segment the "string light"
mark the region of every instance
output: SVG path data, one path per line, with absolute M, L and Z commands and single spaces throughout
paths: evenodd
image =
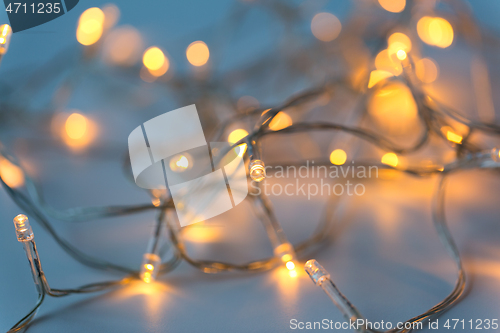
M 448 119 L 458 122 L 476 132 L 499 135 L 500 128 L 494 124 L 484 123 L 467 119 L 454 110 L 439 103 L 411 79 L 412 64 L 415 60 L 414 75 L 425 84 L 435 80 L 438 74 L 437 64 L 428 58 L 418 60 L 419 46 L 403 33 L 392 33 L 387 40 L 387 49 L 383 49 L 387 31 L 374 29 L 368 36 L 358 31 L 344 31 L 350 37 L 347 43 L 340 38 L 327 48 L 341 46 L 343 54 L 328 53 L 328 60 L 345 61 L 347 68 L 356 72 L 364 89 L 357 90 L 361 85 L 351 86 L 343 76 L 336 77 L 323 86 L 301 92 L 279 105 L 262 111 L 258 102 L 250 105 L 234 101 L 231 96 L 239 95 L 225 85 L 213 83 L 189 88 L 189 94 L 179 93 L 179 100 L 190 98 L 193 91 L 202 96 L 212 96 L 217 106 L 223 101 L 238 106 L 233 116 L 223 123 L 216 139 L 222 139 L 228 129 L 243 124 L 252 128 L 251 135 L 245 129 L 236 129 L 229 134 L 228 141 L 233 144 L 244 139 L 239 153 L 241 157 L 248 148 L 250 176 L 256 183 L 266 178 L 265 164 L 260 157 L 261 144 L 265 149 L 273 143 L 263 144 L 263 138 L 273 135 L 330 131 L 346 133 L 386 151 L 393 151 L 382 156 L 381 163 L 399 168 L 392 171 L 425 176 L 437 173 L 441 178 L 433 207 L 433 216 L 438 234 L 457 264 L 458 277 L 455 289 L 445 300 L 427 312 L 407 322 L 427 320 L 435 317 L 455 304 L 463 292 L 465 277 L 458 253 L 444 221 L 444 179 L 450 172 L 470 168 L 500 168 L 500 157 L 498 149 L 486 148 L 484 143 L 468 144 L 469 136 L 450 127 L 439 128 L 444 123 L 452 123 L 454 128 L 461 129 Z M 91 267 L 128 274 L 124 280 L 93 284 L 69 290 L 50 289 L 43 273 L 34 242 L 34 237 L 27 217 L 20 215 L 14 219 L 18 239 L 28 246 L 26 250 L 40 298 L 34 310 L 12 328 L 16 331 L 25 327 L 34 316 L 45 295 L 62 296 L 77 293 L 98 291 L 126 283 L 139 276 L 146 283 L 152 282 L 161 274 L 169 272 L 182 260 L 206 273 L 215 273 L 225 271 L 263 271 L 280 265 L 290 271 L 290 276 L 296 276 L 297 258 L 307 249 L 327 240 L 328 221 L 323 222 L 315 233 L 304 242 L 294 246 L 289 242 L 276 217 L 270 201 L 263 195 L 250 199 L 264 226 L 274 249 L 274 257 L 243 264 L 235 264 L 191 258 L 185 250 L 180 230 L 166 216 L 174 212 L 172 199 L 166 194 L 153 194 L 152 204 L 103 207 L 89 207 L 60 211 L 49 206 L 43 199 L 39 185 L 0 152 L 0 182 L 14 201 L 43 226 L 60 246 L 77 260 Z M 84 254 L 56 233 L 44 215 L 50 216 L 62 221 L 79 221 L 130 214 L 152 209 L 160 212 L 154 233 L 138 270 L 121 266 Z M 318 122 L 300 117 L 319 105 L 320 98 L 329 102 L 337 92 L 348 85 L 350 91 L 367 98 L 367 112 L 371 118 L 365 120 L 376 125 L 369 130 L 352 121 L 340 124 L 329 121 Z M 397 156 L 417 151 L 430 142 L 430 138 L 438 138 L 443 143 L 451 142 L 457 156 L 455 160 L 445 165 L 431 164 L 422 171 L 421 165 L 402 167 Z M 91 8 L 83 13 L 78 23 L 77 38 L 82 45 L 92 45 L 99 41 L 104 31 L 116 23 L 116 11 Z M 451 45 L 454 37 L 452 25 L 444 18 L 425 16 L 417 22 L 417 35 L 425 43 L 443 48 Z M 347 318 L 363 318 L 332 282 L 327 271 L 315 261 L 307 261 L 305 269 L 315 283 L 323 288 Z M 156 46 L 144 52 L 140 76 L 152 81 L 166 72 L 170 64 L 167 56 Z M 92 125 L 91 120 L 77 112 L 66 117 L 61 127 L 68 142 L 88 142 Z M 320 13 L 311 20 L 311 31 L 317 39 L 327 42 L 335 40 L 342 29 L 340 22 L 333 14 Z M 120 37 L 121 42 L 110 43 L 110 49 L 123 49 L 127 56 L 107 55 L 108 63 L 123 66 L 132 66 L 140 57 L 140 47 L 123 48 L 119 45 L 128 38 Z M 192 66 L 203 66 L 209 61 L 210 53 L 206 43 L 197 40 L 186 49 L 186 57 Z M 422 125 L 424 134 L 415 146 L 404 148 L 392 143 L 391 134 L 396 138 L 416 132 Z M 163 253 L 159 244 L 163 224 L 168 228 L 173 251 L 172 259 L 162 263 Z M 186 153 L 173 157 L 168 164 L 172 170 L 182 172 L 192 166 L 190 157 Z M 407 5 L 405 0 L 379 0 L 379 4 L 386 10 L 394 13 L 403 11 Z M 336 149 L 330 155 L 330 163 L 342 166 L 348 157 L 344 150 Z M 7 49 L 11 32 L 4 25 L 0 39 L 0 49 L 4 54 Z M 177 88 L 188 83 L 191 77 L 180 75 L 170 87 Z M 302 113 L 293 121 L 285 111 L 292 108 Z M 294 61 L 283 57 L 283 67 L 297 69 Z M 240 72 L 257 75 L 258 66 Z M 233 74 L 227 82 L 239 82 L 238 75 Z M 409 3 L 408 15 L 416 12 L 413 4 Z M 416 26 L 408 20 L 411 30 Z M 155 84 L 170 84 L 158 80 Z M 369 91 L 365 96 L 367 80 Z M 16 171 L 9 175 L 8 168 Z M 407 23 L 401 21 L 396 28 Z
M 274 131 L 278 131 L 287 127 L 292 126 L 293 122 L 290 116 L 286 113 L 282 111 L 277 114 L 276 115 L 269 124 L 269 128 Z
M 392 153 L 387 153 L 382 156 L 381 161 L 384 164 L 389 165 L 393 167 L 396 167 L 398 164 L 398 158 L 396 154 Z
M 346 162 L 347 158 L 347 155 L 345 151 L 341 149 L 336 149 L 332 151 L 330 155 L 330 160 L 332 164 L 337 165 L 342 165 Z
M 394 13 L 398 13 L 403 11 L 406 5 L 406 0 L 378 0 L 378 1 L 381 6 L 381 7 L 390 12 Z
M 16 188 L 23 186 L 25 184 L 25 180 L 23 171 L 17 166 L 11 162 L 6 158 L 0 156 L 0 176 L 9 187 Z
M 186 56 L 188 60 L 192 65 L 197 67 L 205 65 L 208 62 L 210 54 L 208 47 L 203 41 L 195 41 L 189 45 L 186 51 Z
M 158 77 L 163 75 L 169 70 L 170 64 L 168 58 L 164 55 L 163 51 L 156 47 L 150 47 L 144 52 L 143 59 L 143 64 L 149 71 L 153 76 Z
M 4 24 L 0 26 L 0 56 L 4 55 L 8 50 L 8 48 L 10 44 L 10 40 L 12 35 L 12 31 L 11 27 L 7 24 Z
M 435 17 L 423 16 L 417 23 L 417 32 L 422 41 L 429 45 L 436 46 L 442 48 L 448 47 L 452 44 L 454 36 L 453 29 L 451 25 L 448 21 L 443 18 L 439 17 Z
M 265 165 L 263 161 L 258 159 L 256 159 L 251 162 L 249 166 L 251 179 L 257 182 L 261 182 L 262 181 L 266 178 L 266 174 Z
M 94 44 L 100 39 L 103 32 L 105 16 L 102 10 L 96 7 L 94 7 L 86 10 L 82 13 L 79 19 L 76 35 L 77 39 L 79 43 L 86 46 Z

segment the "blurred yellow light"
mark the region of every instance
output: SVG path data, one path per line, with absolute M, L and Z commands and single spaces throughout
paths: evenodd
M 292 261 L 288 261 L 286 264 L 287 269 L 290 270 L 290 271 L 295 269 L 295 265 Z
M 7 159 L 0 156 L 0 175 L 4 181 L 9 187 L 14 188 L 24 185 L 25 181 L 24 174 L 22 170 L 17 166 L 12 163 Z
M 70 139 L 77 140 L 83 138 L 87 131 L 87 119 L 83 115 L 76 113 L 72 113 L 67 119 L 65 123 L 65 127 L 66 133 Z
M 370 73 L 370 75 L 368 84 L 368 88 L 370 88 L 374 86 L 381 81 L 384 80 L 389 77 L 393 77 L 394 75 L 393 73 L 383 70 L 375 70 Z
M 228 142 L 231 143 L 235 143 L 237 142 L 248 135 L 247 131 L 243 129 L 236 129 L 229 134 L 228 138 Z M 238 147 L 237 153 L 239 157 L 242 157 L 245 152 L 247 148 L 247 144 L 242 144 L 237 147 L 235 147 L 235 151 Z
M 395 52 L 402 50 L 406 52 L 410 51 L 412 47 L 412 44 L 410 38 L 404 34 L 399 32 L 397 32 L 388 37 L 388 49 L 391 50 L 391 48 Z
M 9 34 L 13 33 L 11 27 L 7 24 L 2 24 L 4 25 L 0 26 L 1 31 L 0 36 L 0 44 L 6 44 Z
M 157 47 L 150 47 L 144 52 L 143 57 L 143 62 L 144 66 L 150 70 L 154 70 L 152 71 L 159 70 L 163 66 L 166 60 L 166 58 L 163 52 Z
M 143 45 L 141 34 L 134 27 L 128 26 L 121 26 L 112 30 L 107 36 L 104 41 L 103 50 L 103 57 L 105 62 L 112 65 L 125 66 L 131 66 L 137 62 L 140 58 Z
M 383 155 L 381 161 L 384 164 L 389 165 L 395 167 L 398 165 L 398 158 L 396 154 L 392 153 L 387 153 Z
M 340 33 L 341 29 L 341 23 L 337 17 L 331 13 L 323 12 L 324 13 L 319 13 L 314 16 L 311 22 L 311 30 L 314 36 L 318 39 L 322 41 L 327 42 L 331 41 L 337 38 Z
M 290 270 L 288 273 L 290 277 L 294 278 L 297 277 L 297 271 L 295 270 Z
M 435 17 L 423 16 L 417 23 L 417 32 L 422 41 L 430 45 L 436 46 L 441 48 L 445 48 L 451 45 L 453 41 L 454 35 L 453 29 L 451 25 L 448 21 L 443 18 L 439 17 Z
M 437 64 L 430 58 L 423 58 L 415 63 L 415 72 L 418 79 L 424 83 L 430 83 L 436 80 L 438 76 L 439 71 Z
M 335 149 L 330 155 L 330 159 L 331 163 L 337 165 L 341 165 L 345 163 L 347 158 L 346 152 L 344 150 L 340 149 Z
M 391 57 L 388 50 L 386 49 L 381 51 L 377 54 L 377 55 L 375 59 L 375 65 L 376 69 L 390 72 L 397 76 L 398 75 L 402 73 L 402 66 L 400 62 L 393 59 Z
M 154 270 L 154 266 L 151 264 L 146 264 L 144 265 L 147 270 L 152 271 Z
M 203 243 L 214 242 L 218 241 L 223 238 L 224 234 L 221 228 L 219 228 L 212 226 L 205 226 L 196 224 L 182 229 L 182 238 L 188 241 L 192 242 Z
M 290 116 L 286 113 L 281 111 L 276 115 L 270 123 L 269 126 L 271 130 L 276 131 L 283 129 L 292 125 L 294 123 L 293 122 Z
M 459 144 L 461 144 L 463 137 L 459 135 L 450 130 L 448 130 L 446 134 L 447 139 L 452 142 Z
M 406 59 L 407 55 L 405 51 L 404 50 L 400 50 L 398 51 L 397 51 L 396 55 L 399 60 L 403 60 Z
M 97 42 L 100 38 L 102 34 L 105 16 L 101 9 L 94 7 L 88 9 L 82 13 L 79 19 L 76 36 L 79 43 L 83 45 L 91 45 Z
M 189 168 L 189 160 L 187 156 L 183 155 L 177 155 L 170 159 L 169 165 L 171 170 L 177 172 L 181 172 Z
M 208 46 L 202 41 L 195 41 L 189 45 L 186 51 L 186 56 L 188 60 L 192 65 L 197 66 L 201 66 L 205 65 L 208 61 L 210 53 L 209 52 Z
M 284 255 L 283 255 L 281 259 L 282 259 L 282 261 L 286 263 L 287 262 L 292 260 L 293 258 L 294 257 L 290 254 L 286 254 Z
M 406 85 L 400 82 L 391 82 L 375 91 L 368 101 L 368 111 L 380 128 L 396 135 L 405 134 L 409 131 L 416 128 L 418 111 L 416 103 L 410 90 Z
M 231 143 L 235 143 L 242 139 L 248 135 L 248 133 L 246 130 L 242 129 L 236 129 L 229 134 L 228 138 L 228 142 Z
M 146 283 L 150 283 L 151 281 L 151 273 L 149 272 L 145 272 L 143 277 L 143 281 Z
M 152 198 L 152 203 L 155 207 L 159 207 L 161 203 L 161 200 L 158 198 L 154 198 L 153 200 Z
M 406 0 L 378 0 L 378 1 L 381 6 L 381 7 L 390 12 L 397 13 L 402 12 L 404 9 L 406 4 Z

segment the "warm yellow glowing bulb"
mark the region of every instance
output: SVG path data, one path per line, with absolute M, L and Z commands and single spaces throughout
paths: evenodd
M 392 134 L 405 134 L 414 129 L 418 126 L 418 109 L 415 100 L 411 91 L 406 85 L 401 82 L 391 82 L 377 89 L 370 97 L 368 104 L 368 112 L 380 128 Z
M 188 156 L 184 155 L 177 155 L 170 159 L 169 165 L 171 170 L 175 172 L 180 172 L 184 171 L 189 168 L 189 160 Z
M 152 271 L 154 270 L 154 266 L 151 264 L 147 264 L 145 265 L 144 265 L 147 270 Z
M 398 51 L 397 51 L 396 55 L 399 60 L 403 60 L 406 59 L 407 55 L 405 51 L 404 50 L 400 50 Z
M 402 73 L 402 66 L 400 62 L 392 58 L 390 53 L 388 49 L 387 49 L 380 51 L 377 55 L 375 59 L 375 66 L 377 70 L 382 70 L 390 72 L 397 76 L 398 75 Z
M 12 31 L 11 27 L 7 24 L 3 24 L 0 28 L 1 33 L 0 34 L 0 54 L 5 54 L 7 51 L 12 33 Z
M 78 42 L 84 45 L 91 45 L 97 42 L 100 38 L 102 34 L 105 16 L 102 10 L 96 7 L 88 9 L 81 14 L 78 25 L 76 34 Z
M 289 271 L 290 269 L 290 271 L 295 269 L 295 265 L 294 262 L 290 261 L 288 261 L 287 263 L 286 261 L 286 266 Z
M 342 165 L 346 162 L 347 156 L 345 151 L 341 149 L 335 149 L 330 155 L 330 160 L 332 164 L 338 165 Z
M 0 175 L 4 181 L 9 187 L 14 188 L 24 185 L 25 179 L 23 171 L 17 166 L 12 163 L 7 159 L 0 156 Z
M 273 119 L 270 123 L 269 126 L 271 130 L 276 131 L 283 129 L 292 125 L 293 123 L 292 119 L 291 118 L 287 113 L 283 112 L 279 112 Z
M 448 130 L 446 136 L 448 140 L 454 143 L 461 144 L 463 137 L 453 132 Z
M 394 75 L 393 73 L 383 70 L 373 70 L 370 74 L 368 85 L 368 88 L 372 88 L 374 86 L 378 83 L 390 77 L 393 77 Z
M 390 12 L 397 13 L 402 12 L 404 9 L 406 5 L 406 0 L 378 0 L 378 1 L 381 6 L 381 7 Z
M 249 166 L 251 179 L 257 182 L 260 182 L 266 178 L 266 174 L 265 165 L 263 161 L 258 159 L 256 159 L 251 162 Z
M 189 45 L 186 51 L 186 56 L 188 60 L 192 65 L 197 66 L 201 66 L 205 65 L 208 61 L 210 54 L 208 46 L 202 41 L 195 41 Z
M 77 140 L 83 138 L 87 131 L 87 119 L 83 115 L 76 113 L 72 113 L 67 119 L 65 125 L 66 133 L 70 139 Z
M 406 35 L 403 33 L 398 32 L 391 34 L 388 38 L 388 49 L 391 50 L 391 49 L 395 51 L 396 52 L 399 50 L 405 50 L 403 51 L 408 52 L 412 49 L 412 44 L 410 38 Z
M 150 47 L 144 52 L 143 59 L 143 64 L 150 70 L 154 70 L 152 71 L 159 70 L 163 66 L 166 60 L 166 58 L 163 52 L 157 47 Z
M 146 283 L 150 283 L 151 281 L 151 273 L 149 272 L 145 272 L 143 275 L 143 281 Z
M 235 143 L 239 141 L 245 137 L 248 136 L 248 132 L 246 130 L 242 129 L 236 129 L 229 134 L 228 138 L 228 142 L 231 143 Z
M 436 46 L 441 48 L 445 48 L 451 45 L 453 41 L 454 35 L 453 29 L 451 25 L 448 21 L 443 18 L 439 17 L 435 17 L 423 16 L 417 23 L 417 32 L 422 41 L 430 45 Z
M 398 158 L 396 154 L 392 153 L 387 153 L 383 155 L 381 161 L 384 164 L 389 165 L 395 167 L 398 165 Z
M 154 198 L 153 200 L 152 198 L 152 203 L 155 207 L 159 207 L 161 203 L 161 200 L 158 198 Z
M 318 39 L 322 41 L 327 42 L 331 41 L 337 38 L 340 33 L 341 29 L 341 24 L 338 18 L 334 15 L 330 13 L 324 12 L 323 13 L 319 13 L 314 16 L 311 22 L 311 30 L 314 36 Z

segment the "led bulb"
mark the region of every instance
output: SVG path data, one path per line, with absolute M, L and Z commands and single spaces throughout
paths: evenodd
M 159 256 L 155 254 L 149 253 L 145 253 L 143 257 L 143 259 L 140 272 L 140 276 L 143 281 L 147 283 L 149 283 L 155 280 L 160 266 L 161 260 Z
M 316 285 L 319 286 L 326 280 L 330 279 L 330 275 L 316 260 L 312 259 L 307 261 L 304 267 L 305 271 Z
M 0 55 L 2 55 L 6 53 L 8 49 L 10 42 L 11 37 L 12 35 L 12 31 L 11 27 L 7 24 L 4 24 L 0 26 Z
M 281 260 L 289 271 L 294 271 L 296 267 L 295 260 L 295 252 L 292 245 L 289 243 L 283 243 L 274 249 L 274 253 L 276 257 L 280 258 Z
M 495 162 L 500 162 L 500 152 L 499 148 L 493 148 L 491 151 L 491 159 Z
M 34 235 L 27 216 L 22 214 L 19 214 L 13 219 L 16 231 L 18 241 L 22 242 L 26 242 L 32 240 L 34 237 Z
M 251 179 L 257 182 L 260 182 L 266 178 L 266 173 L 264 161 L 256 159 L 251 162 L 249 167 L 250 169 L 250 175 Z

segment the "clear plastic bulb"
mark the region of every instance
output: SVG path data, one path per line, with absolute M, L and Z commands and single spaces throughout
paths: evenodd
M 258 159 L 256 159 L 252 161 L 251 162 L 249 167 L 250 171 L 250 175 L 251 179 L 257 182 L 260 182 L 266 178 L 266 174 L 265 165 L 263 161 Z
M 143 259 L 140 272 L 140 277 L 144 282 L 149 283 L 155 280 L 157 276 L 160 266 L 161 260 L 159 256 L 155 254 L 151 253 L 146 253 L 143 255 Z
M 289 271 L 294 271 L 296 267 L 295 261 L 296 261 L 294 248 L 293 247 L 290 243 L 283 243 L 274 249 L 274 253 L 276 257 L 280 258 L 281 260 Z
M 34 235 L 27 216 L 22 214 L 18 214 L 13 220 L 15 227 L 17 237 L 18 241 L 22 242 L 26 242 L 32 240 L 34 237 Z
M 312 259 L 307 261 L 304 268 L 306 272 L 314 283 L 318 286 L 319 286 L 324 282 L 329 279 L 330 279 L 330 275 L 316 260 Z

